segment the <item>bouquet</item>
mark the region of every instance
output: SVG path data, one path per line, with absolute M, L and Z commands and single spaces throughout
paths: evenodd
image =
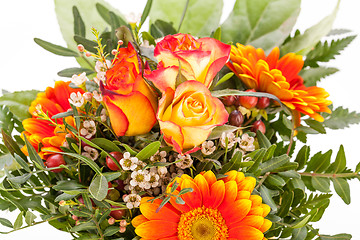
M 341 107 L 334 108 L 326 89 L 317 86 L 320 80 L 339 70 L 323 65 L 338 55 L 356 37 L 347 30 L 331 29 L 340 3 L 328 16 L 304 32 L 292 31 L 300 8 L 300 1 L 253 1 L 237 0 L 228 18 L 219 25 L 223 2 L 215 0 L 178 1 L 148 0 L 141 16 L 127 18 L 104 1 L 55 1 L 57 15 L 67 48 L 38 38 L 33 39 L 39 46 L 57 55 L 75 58 L 79 66 L 61 70 L 57 75 L 68 79 L 59 81 L 41 91 L 34 90 L 3 93 L 0 99 L 1 142 L 0 147 L 0 211 L 20 211 L 15 221 L 11 221 L 2 214 L 0 220 L 4 235 L 45 221 L 58 230 L 69 232 L 74 239 L 255 239 L 351 239 L 351 234 L 341 233 L 331 236 L 312 225 L 321 219 L 334 193 L 346 204 L 350 204 L 349 180 L 359 178 L 360 164 L 354 170 L 347 166 L 344 148 L 341 144 L 335 154 L 331 151 L 312 153 L 306 139 L 311 134 L 325 134 L 327 129 L 341 129 L 360 122 L 360 114 Z

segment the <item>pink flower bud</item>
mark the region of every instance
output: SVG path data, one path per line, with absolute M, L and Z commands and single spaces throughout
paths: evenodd
M 111 51 L 112 55 L 115 55 L 119 52 L 115 49 L 114 49 Z
M 79 219 L 76 215 L 72 215 L 72 219 L 76 221 Z
M 123 43 L 123 41 L 121 40 L 120 41 L 119 39 L 118 44 L 120 47 Z
M 90 92 L 85 92 L 83 95 L 84 99 L 87 101 L 91 101 L 92 99 L 92 93 Z
M 80 43 L 77 47 L 77 48 L 79 52 L 83 52 L 84 50 L 84 46 L 81 44 Z
M 86 54 L 86 57 L 90 57 L 91 55 L 91 53 L 90 52 L 86 52 L 85 56 Z
M 119 223 L 120 227 L 126 227 L 127 225 L 127 221 L 125 220 L 121 220 Z
M 126 231 L 126 227 L 124 227 L 120 226 L 119 231 L 120 233 L 124 233 Z
M 112 225 L 115 223 L 115 219 L 111 217 L 108 221 L 109 224 Z

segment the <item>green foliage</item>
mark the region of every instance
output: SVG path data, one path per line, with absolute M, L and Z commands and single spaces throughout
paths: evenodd
M 192 35 L 201 37 L 205 36 L 209 36 L 211 32 L 217 28 L 219 24 L 223 6 L 223 1 L 213 0 L 204 0 L 190 1 L 180 0 L 153 0 L 152 7 L 149 15 L 150 17 L 150 24 L 154 23 L 158 20 L 162 20 L 168 22 L 172 22 L 174 27 L 178 32 L 187 33 L 191 33 Z M 181 22 L 182 18 L 184 20 Z M 181 17 L 184 15 L 184 18 Z
M 10 113 L 6 113 L 6 112 L 11 111 L 12 115 L 13 114 L 20 120 L 22 120 L 31 117 L 30 113 L 28 111 L 29 107 L 31 103 L 36 97 L 36 95 L 40 92 L 36 90 L 29 90 L 27 91 L 18 91 L 11 93 L 7 93 L 1 96 L 0 99 L 0 106 L 5 106 L 8 108 L 2 108 L 0 112 L 0 116 L 2 120 L 0 121 L 4 123 L 5 123 L 9 121 L 11 119 L 16 122 L 16 120 L 10 115 Z M 7 117 L 6 114 L 9 114 Z
M 329 67 L 323 67 L 319 66 L 321 67 L 311 68 L 307 68 L 303 69 L 300 73 L 300 75 L 304 80 L 304 85 L 308 87 L 312 86 L 316 86 L 317 82 L 326 77 L 335 73 L 339 71 L 337 68 Z
M 349 36 L 344 38 L 336 40 L 332 40 L 330 44 L 328 41 L 322 42 L 324 43 L 320 42 L 306 55 L 306 59 L 303 66 L 318 67 L 319 67 L 318 62 L 327 62 L 331 60 L 331 59 L 335 59 L 335 56 L 340 54 L 340 52 L 344 49 L 354 40 L 356 36 Z
M 348 108 L 339 107 L 334 110 L 333 109 L 331 114 L 323 114 L 325 118 L 325 120 L 323 124 L 328 128 L 333 129 L 343 129 L 349 127 L 350 124 L 356 124 L 360 123 L 360 113 L 356 113 L 355 111 L 350 112 Z
M 299 13 L 300 1 L 298 0 L 255 0 L 237 0 L 235 3 L 234 8 L 230 15 L 222 25 L 222 40 L 225 42 L 237 42 L 246 45 L 250 44 L 255 47 L 260 47 L 267 51 L 281 44 L 290 33 L 295 23 Z

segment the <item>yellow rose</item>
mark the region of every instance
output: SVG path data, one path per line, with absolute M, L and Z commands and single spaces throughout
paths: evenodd
M 192 152 L 198 150 L 198 146 L 204 142 L 215 127 L 226 123 L 228 119 L 228 114 L 224 106 L 220 100 L 212 96 L 210 92 L 205 85 L 197 81 L 191 80 L 181 84 L 174 90 L 171 88 L 167 88 L 159 102 L 159 106 L 157 114 L 157 118 L 159 122 L 161 131 L 164 135 L 164 139 L 166 143 L 174 147 L 177 152 L 182 153 L 183 151 Z

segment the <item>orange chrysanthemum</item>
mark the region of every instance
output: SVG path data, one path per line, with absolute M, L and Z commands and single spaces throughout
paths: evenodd
M 54 123 L 50 122 L 51 117 L 59 113 L 65 112 L 70 108 L 69 99 L 71 92 L 79 92 L 83 93 L 83 90 L 69 87 L 70 82 L 56 81 L 54 88 L 48 87 L 45 92 L 38 93 L 37 97 L 31 104 L 29 111 L 33 118 L 25 119 L 22 123 L 25 130 L 22 134 L 26 134 L 25 135 L 33 147 L 38 151 L 40 156 L 44 159 L 53 153 L 47 151 L 61 151 L 60 146 L 62 146 L 65 140 L 65 136 L 67 133 L 62 119 L 52 120 Z M 70 125 L 74 126 L 74 122 L 73 117 L 66 117 L 65 120 Z M 40 108 L 42 113 L 46 114 L 49 118 L 48 120 L 44 120 L 44 118 L 39 115 Z M 22 150 L 22 151 L 27 154 L 27 149 L 25 145 Z
M 232 46 L 230 57 L 231 62 L 228 62 L 227 65 L 244 83 L 248 87 L 257 91 L 271 93 L 280 99 L 282 103 L 298 114 L 299 112 L 309 116 L 318 121 L 324 121 L 323 117 L 317 113 L 322 112 L 332 113 L 328 107 L 332 102 L 326 99 L 329 95 L 324 89 L 315 86 L 309 87 L 304 86 L 303 80 L 298 74 L 302 68 L 304 63 L 302 56 L 294 53 L 289 53 L 279 59 L 279 48 L 274 48 L 267 57 L 261 48 L 256 49 L 251 46 L 245 46 L 237 43 L 236 46 Z
M 132 223 L 135 228 L 135 233 L 140 236 L 142 240 L 200 240 L 204 239 L 221 240 L 264 240 L 263 233 L 271 227 L 271 221 L 264 218 L 270 211 L 270 207 L 266 204 L 262 204 L 262 198 L 257 195 L 251 195 L 256 183 L 255 177 L 245 177 L 243 173 L 235 171 L 226 172 L 227 177 L 217 180 L 213 172 L 208 171 L 197 175 L 194 179 L 185 174 L 175 180 L 168 186 L 168 192 L 175 181 L 179 184 L 177 188 L 172 194 L 177 195 L 183 188 L 192 188 L 193 192 L 186 193 L 181 196 L 186 204 L 178 204 L 175 197 L 171 197 L 170 203 L 166 203 L 156 214 L 156 209 L 160 206 L 161 200 L 157 199 L 152 203 L 148 201 L 153 198 L 147 197 L 143 198 L 140 205 L 140 210 L 142 214 L 134 218 Z

